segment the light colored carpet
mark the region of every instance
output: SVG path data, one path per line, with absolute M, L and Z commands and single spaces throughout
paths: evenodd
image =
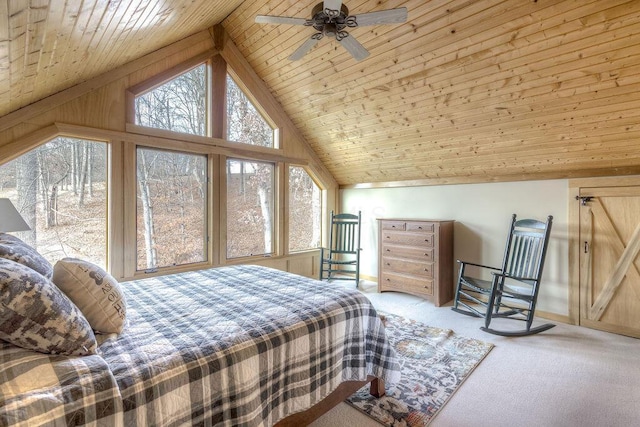
M 408 295 L 390 292 L 378 294 L 374 283 L 362 282 L 361 289 L 378 309 L 419 321 L 431 326 L 453 329 L 457 334 L 490 342 L 496 346 L 462 385 L 430 424 L 435 427 L 446 426 L 511 426 L 528 427 L 551 426 L 574 427 L 640 425 L 640 340 L 590 329 L 557 323 L 555 328 L 533 336 L 513 338 L 497 336 L 480 331 L 481 320 L 452 312 L 449 306 L 437 308 L 427 301 Z M 313 423 L 312 427 L 381 427 L 378 423 L 346 404 L 342 403 Z M 354 287 L 353 282 L 345 281 L 341 285 Z

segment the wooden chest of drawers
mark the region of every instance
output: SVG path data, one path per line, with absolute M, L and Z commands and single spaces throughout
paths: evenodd
M 410 293 L 431 300 L 437 307 L 453 299 L 453 221 L 441 221 L 406 219 L 378 219 L 379 233 L 379 253 L 378 292 L 393 291 Z

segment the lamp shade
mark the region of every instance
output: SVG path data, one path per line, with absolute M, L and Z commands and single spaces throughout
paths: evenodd
M 7 232 L 24 231 L 31 230 L 29 226 L 24 220 L 12 203 L 8 198 L 0 198 L 0 232 Z

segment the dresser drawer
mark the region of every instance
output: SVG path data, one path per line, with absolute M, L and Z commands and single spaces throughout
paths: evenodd
M 397 230 L 404 231 L 406 228 L 406 223 L 403 221 L 381 221 L 381 226 L 383 230 Z
M 433 281 L 426 278 L 411 277 L 390 273 L 382 273 L 380 283 L 380 291 L 390 290 L 428 295 L 433 295 Z
M 425 234 L 419 233 L 396 232 L 383 230 L 382 233 L 382 245 L 387 243 L 421 247 L 427 247 L 429 248 L 433 247 L 433 243 L 434 235 L 426 233 Z
M 406 258 L 424 261 L 433 262 L 434 252 L 433 248 L 422 248 L 388 245 L 383 244 L 382 249 L 382 256 L 391 256 L 399 258 Z
M 382 267 L 383 271 L 389 271 L 408 274 L 417 275 L 424 277 L 433 278 L 433 263 L 429 262 L 424 262 L 388 257 L 382 257 Z
M 433 233 L 434 231 L 434 224 L 430 222 L 407 222 L 405 227 L 406 231 L 417 232 L 424 232 Z

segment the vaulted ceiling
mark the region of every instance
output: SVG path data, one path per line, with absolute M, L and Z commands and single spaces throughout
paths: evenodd
M 149 0 L 13 0 L 0 3 L 0 117 L 196 32 L 221 23 L 233 41 L 341 185 L 375 185 L 382 182 L 427 183 L 481 182 L 640 173 L 640 60 L 640 1 L 594 0 L 344 0 L 352 15 L 399 7 L 408 8 L 408 23 L 348 29 L 371 52 L 368 58 L 356 62 L 335 39 L 324 38 L 298 62 L 286 58 L 315 31 L 305 26 L 254 24 L 256 14 L 309 18 L 317 0 Z

